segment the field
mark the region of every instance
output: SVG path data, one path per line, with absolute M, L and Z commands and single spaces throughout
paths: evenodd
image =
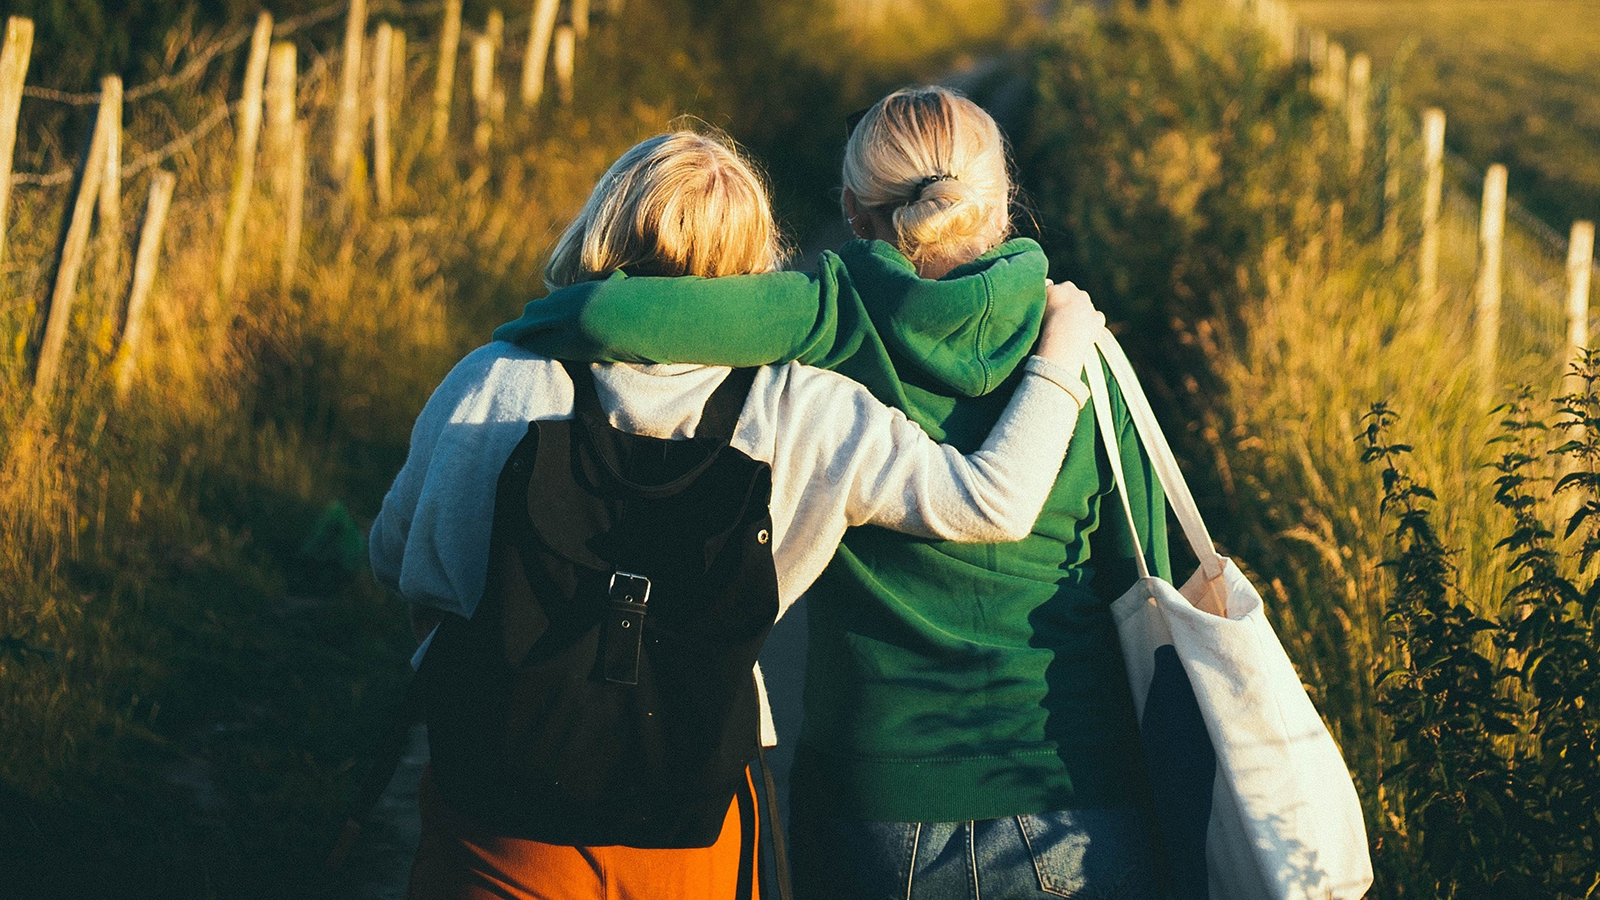
M 1512 194 L 1564 235 L 1571 220 L 1600 218 L 1600 37 L 1600 19 L 1586 0 L 1294 0 L 1291 5 L 1305 26 L 1320 28 L 1355 51 L 1369 52 L 1376 72 L 1393 69 L 1397 74 L 1399 99 L 1409 110 L 1435 105 L 1447 111 L 1447 145 L 1481 171 L 1495 161 L 1509 165 Z
M 1018 150 L 1056 274 L 1086 287 L 1118 324 L 1177 443 L 1218 542 L 1251 569 L 1286 648 L 1344 750 L 1363 798 L 1378 877 L 1372 897 L 1587 897 L 1598 882 L 1593 788 L 1600 722 L 1585 699 L 1600 668 L 1593 568 L 1582 562 L 1595 520 L 1565 529 L 1567 515 L 1593 501 L 1592 478 L 1575 474 L 1558 500 L 1550 497 L 1557 476 L 1593 471 L 1593 461 L 1547 451 L 1579 433 L 1565 424 L 1583 416 L 1595 384 L 1569 380 L 1565 414 L 1552 405 L 1565 363 L 1558 260 L 1552 284 L 1550 248 L 1514 221 L 1507 231 L 1505 307 L 1491 373 L 1473 361 L 1485 320 L 1473 312 L 1479 264 L 1476 198 L 1445 190 L 1438 294 L 1421 293 L 1422 155 L 1411 108 L 1394 103 L 1373 109 L 1374 121 L 1398 123 L 1394 157 L 1350 143 L 1346 108 L 1314 89 L 1315 78 L 1239 19 L 1197 3 L 1178 10 L 1074 17 L 1035 58 L 1035 104 Z
M 349 893 L 314 874 L 373 731 L 404 675 L 404 611 L 365 572 L 361 537 L 403 455 L 412 418 L 445 369 L 537 294 L 545 247 L 618 151 L 690 115 L 733 133 L 768 163 L 781 208 L 800 245 L 837 213 L 833 196 L 843 116 L 890 86 L 988 56 L 1016 64 L 993 77 L 1025 85 L 1013 134 L 1020 177 L 1054 272 L 1090 289 L 1143 369 L 1222 545 L 1251 569 L 1289 653 L 1344 749 L 1362 795 L 1380 875 L 1373 898 L 1578 897 L 1596 882 L 1600 769 L 1595 575 L 1577 562 L 1600 516 L 1565 537 L 1554 519 L 1587 501 L 1600 513 L 1600 452 L 1563 470 L 1544 451 L 1568 433 L 1548 402 L 1566 362 L 1560 266 L 1538 235 L 1514 223 L 1508 235 L 1506 307 L 1493 376 L 1472 366 L 1478 221 L 1472 180 L 1445 188 L 1439 293 L 1418 291 L 1423 186 L 1417 108 L 1437 102 L 1451 115 L 1450 141 L 1469 164 L 1512 163 L 1512 194 L 1560 229 L 1600 207 L 1600 29 L 1576 2 L 1305 0 L 1295 10 L 1402 79 L 1373 120 L 1395 124 L 1396 157 L 1348 143 L 1345 113 L 1264 39 L 1235 3 L 1060 5 L 1065 14 L 1037 28 L 1020 4 L 898 0 L 877 24 L 816 17 L 812 4 L 663 1 L 598 19 L 579 56 L 575 104 L 508 105 L 480 150 L 473 125 L 488 118 L 461 87 L 443 148 L 429 143 L 440 4 L 388 4 L 377 14 L 411 36 L 395 120 L 394 199 L 380 204 L 364 161 L 340 178 L 325 159 L 338 82 L 339 22 L 294 34 L 304 62 L 300 112 L 315 136 L 301 264 L 280 284 L 281 187 L 261 179 L 232 305 L 218 304 L 216 236 L 226 216 L 235 142 L 226 126 L 162 160 L 179 178 L 149 325 L 155 340 L 127 397 L 112 389 L 131 243 L 150 171 L 128 179 L 121 228 L 99 241 L 79 289 L 62 389 L 41 407 L 28 394 L 72 186 L 28 182 L 13 193 L 0 299 L 0 895 L 86 896 L 115 881 L 122 896 L 265 897 Z M 171 142 L 239 95 L 244 61 L 235 53 L 195 81 L 128 106 L 128 158 Z M 91 114 L 37 97 L 25 101 L 17 168 L 36 175 L 75 165 Z M 242 21 L 179 20 L 129 72 L 181 68 Z M 45 58 L 29 83 L 83 92 L 100 72 L 53 72 Z M 517 61 L 527 15 L 507 7 L 505 76 Z M 1593 481 L 1551 501 L 1553 478 L 1587 471 Z M 492 3 L 467 3 L 469 33 L 483 35 Z M 1597 387 L 1591 379 L 1566 406 L 1584 412 Z
M 279 35 L 300 51 L 295 116 L 310 132 L 299 261 L 281 274 L 292 193 L 263 167 L 247 196 L 244 250 L 233 291 L 218 291 L 219 251 L 242 134 L 215 112 L 242 95 L 254 18 L 184 17 L 141 49 L 155 59 L 129 64 L 119 219 L 100 209 L 65 333 L 61 381 L 38 403 L 31 390 L 83 147 L 94 119 L 92 54 L 50 54 L 72 40 L 73 20 L 43 16 L 22 115 L 0 287 L 0 763 L 0 896 L 347 897 L 368 871 L 329 877 L 319 870 L 375 736 L 403 681 L 410 649 L 403 604 L 374 585 L 365 563 L 364 533 L 403 457 L 415 413 L 450 365 L 540 293 L 544 254 L 602 171 L 628 145 L 686 122 L 728 129 L 768 162 L 785 221 L 797 230 L 836 214 L 829 192 L 844 115 L 887 84 L 947 69 L 955 57 L 996 45 L 1011 9 L 986 3 L 913 40 L 841 35 L 838 23 L 801 3 L 769 3 L 758 16 L 729 14 L 730 3 L 651 3 L 618 17 L 600 3 L 577 58 L 573 103 L 522 104 L 516 92 L 530 5 L 505 5 L 503 56 L 493 80 L 512 96 L 498 121 L 471 97 L 470 42 L 485 37 L 494 3 L 467 3 L 448 128 L 437 144 L 431 135 L 443 4 L 374 4 L 368 39 L 381 22 L 409 36 L 391 85 L 392 196 L 379 199 L 371 94 L 355 164 L 341 173 L 329 159 L 342 83 L 344 4 L 285 4 L 321 17 Z M 177 178 L 139 354 L 124 352 L 129 273 L 154 170 Z M 118 391 L 112 374 L 123 358 L 135 362 L 128 392 Z M 144 90 L 155 73 L 187 73 L 162 90 Z

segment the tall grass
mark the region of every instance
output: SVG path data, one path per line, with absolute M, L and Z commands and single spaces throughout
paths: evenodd
M 412 35 L 405 103 L 397 117 L 398 177 L 394 208 L 378 210 L 360 169 L 343 204 L 323 164 L 337 70 L 338 23 L 301 35 L 301 114 L 311 117 L 313 166 L 300 271 L 287 294 L 276 287 L 282 201 L 263 175 L 252 205 L 238 290 L 223 302 L 215 294 L 218 242 L 232 170 L 231 134 L 225 125 L 168 163 L 180 176 L 132 393 L 119 401 L 108 379 L 128 274 L 85 267 L 58 389 L 44 408 L 29 403 L 33 360 L 69 191 L 25 186 L 14 194 L 0 299 L 0 662 L 0 895 L 83 896 L 115 888 L 121 896 L 306 896 L 318 889 L 317 868 L 370 734 L 404 675 L 409 641 L 401 605 L 366 576 L 361 538 L 402 458 L 413 417 L 449 365 L 539 294 L 546 250 L 605 167 L 626 147 L 692 116 L 745 138 L 756 152 L 792 153 L 772 169 L 790 222 L 810 223 L 827 209 L 844 114 L 882 85 L 944 67 L 967 40 L 1004 43 L 1011 5 L 939 3 L 974 13 L 877 52 L 870 30 L 786 0 L 751 10 L 731 3 L 638 3 L 596 28 L 581 49 L 574 107 L 511 111 L 486 155 L 471 151 L 466 97 L 453 110 L 460 132 L 441 156 L 427 150 L 436 22 L 394 14 Z M 130 106 L 125 126 L 133 151 L 160 145 L 238 93 L 231 64 L 204 82 Z M 19 158 L 35 172 L 69 161 L 86 121 L 28 101 Z M 125 242 L 136 234 L 149 173 L 125 185 Z M 170 34 L 168 62 L 181 65 L 208 35 Z
M 1219 540 L 1254 572 L 1280 636 L 1345 752 L 1364 802 L 1380 872 L 1375 896 L 1431 896 L 1403 789 L 1381 779 L 1404 760 L 1375 688 L 1379 674 L 1397 665 L 1399 645 L 1386 623 L 1385 600 L 1392 588 L 1379 479 L 1362 461 L 1363 413 L 1380 398 L 1402 414 L 1413 474 L 1438 495 L 1435 526 L 1451 557 L 1460 594 L 1487 616 L 1519 579 L 1501 542 L 1508 519 L 1483 468 L 1499 458 L 1490 408 L 1506 398 L 1505 382 L 1529 382 L 1547 397 L 1555 392 L 1563 365 L 1559 314 L 1535 305 L 1543 293 L 1520 282 L 1510 287 L 1505 337 L 1494 379 L 1481 378 L 1472 364 L 1476 217 L 1470 201 L 1448 204 L 1440 297 L 1420 298 L 1416 285 L 1421 152 L 1409 112 L 1395 106 L 1380 111 L 1380 121 L 1397 135 L 1403 165 L 1402 250 L 1392 259 L 1382 251 L 1381 135 L 1354 171 L 1342 116 L 1308 92 L 1306 73 L 1289 67 L 1220 4 L 1191 3 L 1181 9 L 1082 13 L 1036 55 L 1034 120 L 1021 145 L 1024 175 L 1060 276 L 1082 284 L 1120 320 L 1124 339 L 1148 364 L 1149 383 L 1188 459 Z

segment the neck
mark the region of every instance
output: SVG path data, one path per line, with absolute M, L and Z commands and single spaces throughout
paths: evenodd
M 919 277 L 927 279 L 939 279 L 957 267 L 971 261 L 969 258 L 961 258 L 940 256 L 926 259 L 916 264 L 916 270 Z

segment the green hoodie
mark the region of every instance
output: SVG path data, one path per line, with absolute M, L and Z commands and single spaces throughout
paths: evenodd
M 851 528 L 827 571 L 809 591 L 805 718 L 792 777 L 792 795 L 817 813 L 881 821 L 952 821 L 1141 802 L 1143 770 L 1132 706 L 1109 603 L 1134 583 L 1133 550 L 1091 411 L 1082 410 L 1065 463 L 1032 535 L 1017 543 L 979 545 L 923 540 L 873 527 Z M 906 413 L 936 439 L 970 452 L 980 446 L 1008 398 L 1040 329 L 1047 259 L 1032 240 L 1012 240 L 938 280 L 919 279 L 911 263 L 888 243 L 856 241 L 822 257 L 817 274 L 783 273 L 706 279 L 614 276 L 553 292 L 494 335 L 551 356 L 568 359 L 713 363 L 742 366 L 797 360 L 845 373 Z M 1168 576 L 1163 501 L 1119 394 L 1112 396 L 1131 500 L 1152 571 Z

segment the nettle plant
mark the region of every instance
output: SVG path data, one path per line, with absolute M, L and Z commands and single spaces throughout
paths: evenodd
M 1552 400 L 1553 411 L 1542 418 L 1530 389 L 1495 411 L 1503 417 L 1499 459 L 1489 466 L 1496 504 L 1508 514 L 1502 541 L 1513 583 L 1502 598 L 1464 598 L 1456 585 L 1452 551 L 1431 524 L 1433 494 L 1402 467 L 1411 447 L 1389 439 L 1397 415 L 1385 403 L 1374 404 L 1365 417 L 1363 460 L 1381 467 L 1384 517 L 1393 523 L 1386 566 L 1393 578 L 1385 609 L 1394 664 L 1378 682 L 1379 709 L 1387 718 L 1402 760 L 1382 773 L 1391 835 L 1420 861 L 1440 898 L 1600 898 L 1600 584 L 1594 563 L 1600 554 L 1600 352 L 1590 351 L 1575 364 L 1568 382 L 1575 389 Z

